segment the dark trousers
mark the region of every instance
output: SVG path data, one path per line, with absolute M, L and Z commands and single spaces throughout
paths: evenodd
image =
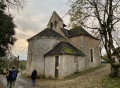
M 32 78 L 32 83 L 35 84 L 36 80 L 35 78 Z
M 15 83 L 15 79 L 14 81 L 10 81 L 10 88 L 14 88 Z

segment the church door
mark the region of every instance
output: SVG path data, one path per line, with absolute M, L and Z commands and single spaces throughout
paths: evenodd
M 55 77 L 58 78 L 59 65 L 59 56 L 55 56 Z

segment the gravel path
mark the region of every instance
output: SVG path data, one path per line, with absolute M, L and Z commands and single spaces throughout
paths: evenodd
M 40 88 L 103 88 L 101 82 L 101 78 L 107 74 L 111 73 L 110 72 L 110 65 L 108 64 L 106 64 L 106 66 L 102 68 L 97 70 L 81 76 L 73 79 L 62 81 L 64 80 L 60 81 L 41 81 L 38 83 L 40 86 Z

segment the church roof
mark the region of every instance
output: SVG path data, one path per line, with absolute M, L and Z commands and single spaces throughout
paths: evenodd
M 59 43 L 51 50 L 44 55 L 44 56 L 51 55 L 65 55 L 63 54 L 68 55 L 72 55 L 85 56 L 85 54 L 80 50 L 75 47 L 71 44 L 67 42 L 61 42 Z
M 51 29 L 47 28 L 45 29 L 39 33 L 32 37 L 28 39 L 28 40 L 35 37 L 54 37 L 61 38 L 65 39 L 63 36 Z
M 64 28 L 61 29 L 64 33 L 66 36 L 67 37 L 69 38 L 81 35 L 86 35 L 87 36 L 98 40 L 98 39 L 90 34 L 84 29 L 81 27 L 77 27 L 73 28 L 69 30 L 68 30 Z

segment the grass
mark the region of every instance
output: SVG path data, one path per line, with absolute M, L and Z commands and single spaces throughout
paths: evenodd
M 70 79 L 78 77 L 82 75 L 84 75 L 91 72 L 104 67 L 106 65 L 102 64 L 96 67 L 90 68 L 80 72 L 75 72 L 75 73 L 65 77 L 64 79 L 67 80 L 65 79 Z
M 110 78 L 108 74 L 107 76 L 104 76 L 102 80 L 102 85 L 103 83 L 104 88 L 120 88 L 120 78 Z

